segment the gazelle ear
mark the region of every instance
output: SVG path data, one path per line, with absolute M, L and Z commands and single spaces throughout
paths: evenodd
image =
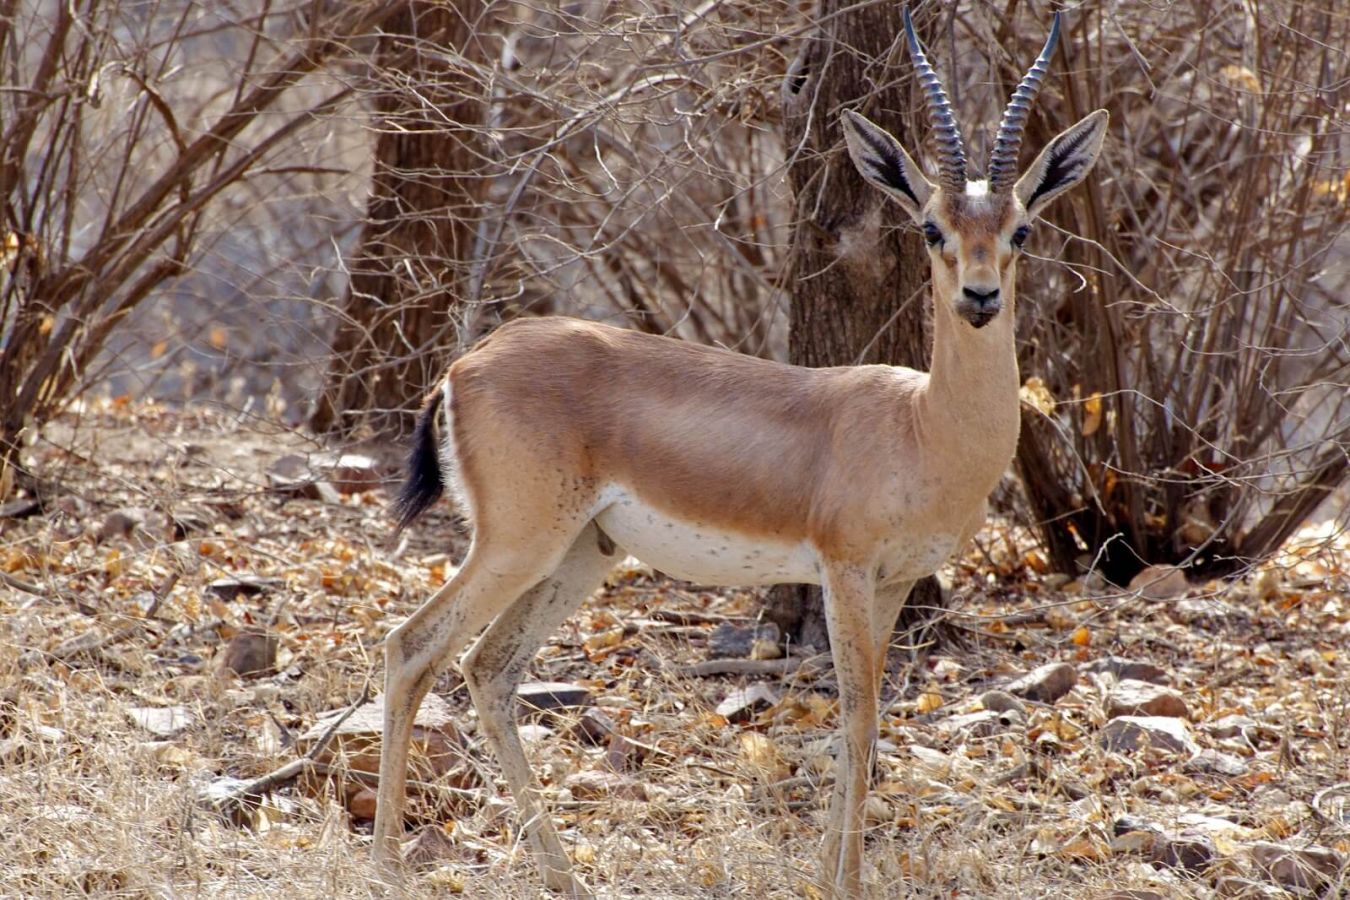
M 922 223 L 922 210 L 937 187 L 924 176 L 919 167 L 893 136 L 861 115 L 846 109 L 841 120 L 850 157 L 858 171 L 866 180 L 898 201 L 916 223 Z
M 1096 161 L 1101 150 L 1109 118 L 1107 110 L 1096 110 L 1057 136 L 1045 148 L 1015 185 L 1014 192 L 1032 219 L 1038 216 L 1053 199 L 1082 181 Z

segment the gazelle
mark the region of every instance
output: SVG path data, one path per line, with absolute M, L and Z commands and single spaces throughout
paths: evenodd
M 934 184 L 894 138 L 856 112 L 842 114 L 848 153 L 864 178 L 895 200 L 925 234 L 932 268 L 934 343 L 930 373 L 879 365 L 810 370 L 567 318 L 518 320 L 504 326 L 452 365 L 420 415 L 399 510 L 402 528 L 449 487 L 474 525 L 473 543 L 459 572 L 387 638 L 384 739 L 375 830 L 376 854 L 389 864 L 397 853 L 410 733 L 415 712 L 440 667 L 486 627 L 461 664 L 471 697 L 521 813 L 544 882 L 550 889 L 587 897 L 544 807 L 514 723 L 514 690 L 541 643 L 603 581 L 620 547 L 664 572 L 705 584 L 748 585 L 800 582 L 821 584 L 840 693 L 841 745 L 823 852 L 823 882 L 845 897 L 860 895 L 865 806 L 878 732 L 878 694 L 890 632 L 914 580 L 932 573 L 962 547 L 985 518 L 986 499 L 1013 457 L 1019 430 L 1019 379 L 1014 340 L 1016 261 L 1033 222 L 1049 202 L 1081 181 L 1100 154 L 1108 113 L 1097 110 L 1052 140 L 1020 179 L 1015 177 L 1022 131 L 1058 38 L 1059 20 L 1003 115 L 985 180 L 968 181 L 963 145 L 949 103 L 905 12 L 903 26 L 939 145 L 939 179 Z

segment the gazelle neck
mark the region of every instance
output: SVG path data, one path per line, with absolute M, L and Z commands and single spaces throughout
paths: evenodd
M 1011 290 L 1006 291 L 1006 308 L 983 328 L 974 328 L 957 317 L 948 298 L 934 297 L 934 343 L 925 407 L 929 425 L 940 442 L 959 454 L 973 453 L 999 465 L 1000 474 L 1015 449 L 1020 423 L 1018 391 L 1020 385 L 1015 343 L 1015 299 Z

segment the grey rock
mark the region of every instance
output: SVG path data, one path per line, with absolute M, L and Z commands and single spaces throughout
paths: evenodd
M 1067 693 L 1076 685 L 1078 678 L 1076 670 L 1071 664 L 1062 662 L 1043 665 L 1010 683 L 1006 687 L 1007 692 L 1034 702 L 1052 704 Z
M 733 691 L 716 707 L 716 712 L 732 723 L 740 723 L 748 721 L 760 712 L 776 705 L 779 701 L 778 693 L 772 686 L 763 682 L 757 682 Z
M 1093 661 L 1084 667 L 1084 671 L 1089 674 L 1110 674 L 1121 680 L 1129 679 L 1157 684 L 1166 684 L 1170 680 L 1166 671 L 1157 665 L 1148 662 L 1128 659 L 1115 656 L 1108 656 Z
M 1192 756 L 1198 751 L 1186 725 L 1182 720 L 1170 717 L 1142 716 L 1123 716 L 1110 720 L 1101 732 L 1101 742 L 1105 749 L 1112 752 L 1134 751 L 1145 745 L 1174 753 L 1186 753 Z

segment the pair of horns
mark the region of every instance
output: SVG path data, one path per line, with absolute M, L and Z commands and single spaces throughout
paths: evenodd
M 1055 12 L 1049 36 L 1041 52 L 1014 92 L 1001 120 L 988 166 L 989 190 L 994 193 L 1007 192 L 1016 180 L 1018 155 L 1030 108 L 1039 92 L 1060 32 L 1060 12 Z M 967 167 L 963 143 L 951 106 L 936 72 L 930 63 L 916 34 L 907 6 L 902 14 L 908 44 L 919 82 L 925 94 L 931 125 L 936 133 L 939 156 L 940 185 L 946 190 L 964 193 L 966 184 Z

